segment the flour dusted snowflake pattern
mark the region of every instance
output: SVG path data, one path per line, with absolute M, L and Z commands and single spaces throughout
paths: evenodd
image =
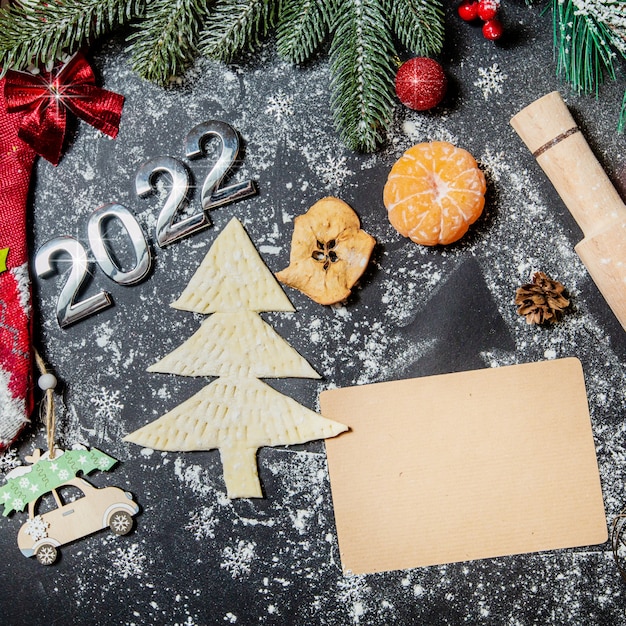
M 94 425 L 93 433 L 101 444 L 103 441 L 110 442 L 116 439 L 121 435 L 121 425 L 119 421 L 120 414 L 125 405 L 120 400 L 120 390 L 111 391 L 104 387 L 100 387 L 90 401 L 95 406 Z
M 138 543 L 134 543 L 125 548 L 118 548 L 116 552 L 116 556 L 111 562 L 113 571 L 119 576 L 125 580 L 129 578 L 138 577 L 144 573 L 145 564 L 147 557 L 142 552 Z
M 190 520 L 184 529 L 191 531 L 196 541 L 201 541 L 215 538 L 215 534 L 214 529 L 218 522 L 218 517 L 215 515 L 213 507 L 204 506 L 196 511 L 192 511 L 189 516 Z
M 105 387 L 101 387 L 95 396 L 91 398 L 91 402 L 95 407 L 96 411 L 96 415 L 109 419 L 115 418 L 119 416 L 119 412 L 124 406 L 119 400 L 120 394 L 120 390 L 112 391 L 108 391 Z
M 294 116 L 294 107 L 293 109 L 294 100 L 293 96 L 288 95 L 281 91 L 268 97 L 268 105 L 265 110 L 265 113 L 274 117 L 277 122 L 283 122 L 288 118 Z
M 503 84 L 509 76 L 502 72 L 497 62 L 494 64 L 487 68 L 478 68 L 479 77 L 473 84 L 480 89 L 485 100 L 488 100 L 493 94 L 503 94 Z
M 320 164 L 319 158 L 313 166 L 316 172 L 324 184 L 326 189 L 329 190 L 341 187 L 349 176 L 355 174 L 347 166 L 347 160 L 345 156 L 335 157 L 331 155 L 327 155 L 325 161 Z
M 251 573 L 251 563 L 255 556 L 256 548 L 256 543 L 240 540 L 235 547 L 228 546 L 222 551 L 223 561 L 220 565 L 221 568 L 227 570 L 231 575 L 233 579 L 241 578 Z

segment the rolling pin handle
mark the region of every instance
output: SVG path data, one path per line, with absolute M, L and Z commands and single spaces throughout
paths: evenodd
M 624 329 L 626 330 L 626 207 L 590 149 L 558 92 L 552 92 L 529 105 L 510 120 L 511 124 L 533 154 L 584 233 L 584 238 L 576 245 L 575 249 L 599 289 Z
M 586 237 L 591 237 L 603 231 L 613 223 L 626 219 L 626 207 L 591 150 L 559 93 L 554 91 L 530 104 L 511 119 L 511 124 L 541 166 Z

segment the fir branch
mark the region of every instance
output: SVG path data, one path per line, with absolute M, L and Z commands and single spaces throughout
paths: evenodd
M 330 31 L 336 14 L 340 0 L 283 0 L 280 10 L 277 29 L 277 48 L 280 55 L 287 60 L 293 63 L 300 64 L 310 58 Z
M 444 37 L 444 13 L 440 0 L 384 0 L 386 12 L 391 18 L 392 26 L 402 45 L 417 55 L 429 56 L 438 53 L 442 50 Z
M 626 60 L 626 17 L 624 0 L 552 0 L 554 42 L 557 64 L 557 73 L 563 76 L 578 93 L 595 93 L 596 98 L 599 94 L 599 88 L 606 76 L 615 81 L 617 77 L 614 63 L 618 54 Z M 626 91 L 617 130 L 623 130 L 626 123 Z
M 393 106 L 392 98 L 395 70 L 393 63 L 395 53 L 390 36 L 390 26 L 377 0 L 342 0 L 330 52 L 332 77 L 331 82 L 332 93 L 331 102 L 334 118 L 344 141 L 349 148 L 362 151 L 373 151 L 384 138 L 384 132 L 390 122 Z
M 557 71 L 579 92 L 596 92 L 603 78 L 603 73 L 607 72 L 611 78 L 615 77 L 610 43 L 611 39 L 610 33 L 605 25 L 596 21 L 592 15 L 581 15 L 572 0 L 552 0 L 554 16 L 554 36 L 557 53 Z
M 246 50 L 252 50 L 260 44 L 261 40 L 275 24 L 279 0 L 218 0 L 213 7 L 205 23 L 205 27 L 200 36 L 199 47 L 200 52 L 209 57 L 225 62 L 230 62 L 238 54 Z
M 148 0 L 69 0 L 62 2 L 43 2 L 39 0 L 24 0 L 0 10 L 0 64 L 5 72 L 8 69 L 26 69 L 30 64 L 41 65 L 61 57 L 63 53 L 73 53 L 87 42 L 100 36 L 142 14 Z
M 128 37 L 131 45 L 133 69 L 142 77 L 161 85 L 166 85 L 175 77 L 181 76 L 197 54 L 196 40 L 203 22 L 207 17 L 211 3 L 204 0 L 154 0 L 149 4 L 144 17 L 138 24 L 139 30 Z

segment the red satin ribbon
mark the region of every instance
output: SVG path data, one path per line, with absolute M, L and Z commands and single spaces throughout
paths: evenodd
M 67 110 L 109 136 L 116 137 L 118 132 L 124 100 L 123 96 L 96 86 L 93 70 L 82 53 L 76 53 L 66 64 L 55 70 L 35 74 L 10 70 L 6 73 L 5 88 L 5 96 L 9 113 L 22 113 L 19 125 L 18 136 L 40 155 L 55 165 L 60 161 L 66 129 Z

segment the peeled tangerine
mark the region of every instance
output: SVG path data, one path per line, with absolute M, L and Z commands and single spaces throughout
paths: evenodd
M 461 238 L 482 213 L 485 202 L 484 196 L 486 189 L 485 177 L 470 153 L 447 142 L 419 143 L 405 152 L 392 167 L 383 191 L 383 202 L 388 211 L 389 220 L 396 230 L 416 243 L 430 246 L 453 243 Z

